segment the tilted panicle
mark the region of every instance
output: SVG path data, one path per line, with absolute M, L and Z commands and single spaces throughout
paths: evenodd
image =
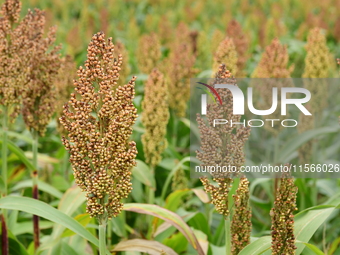
M 145 132 L 142 136 L 143 147 L 146 163 L 153 168 L 161 161 L 161 154 L 167 148 L 166 131 L 167 125 L 169 118 L 168 89 L 165 82 L 163 74 L 155 68 L 151 72 L 147 81 L 146 81 L 144 93 L 145 95 L 142 104 L 142 122 L 145 128 Z
M 214 119 L 227 119 L 234 123 L 240 121 L 240 115 L 233 115 L 232 110 L 233 99 L 230 90 L 226 89 L 216 89 L 223 102 L 222 106 L 218 104 L 208 104 L 206 122 L 199 114 L 197 117 L 198 126 L 201 134 L 201 146 L 199 151 L 197 151 L 197 158 L 202 162 L 201 166 L 234 166 L 238 172 L 245 161 L 245 156 L 243 151 L 244 145 L 250 134 L 250 128 L 239 126 L 220 125 L 219 127 L 213 127 L 213 123 Z M 210 184 L 207 177 L 202 177 L 201 180 L 204 186 L 206 192 L 211 194 L 212 202 L 218 212 L 226 217 L 229 215 L 228 202 L 228 194 L 233 179 L 230 173 L 211 173 L 218 186 Z M 212 85 L 217 84 L 232 84 L 237 86 L 236 79 L 231 78 L 231 73 L 227 70 L 225 65 L 221 64 Z
M 115 217 L 120 213 L 123 207 L 121 200 L 127 197 L 131 190 L 131 169 L 135 164 L 135 159 L 137 152 L 135 142 L 129 142 L 132 131 L 132 127 L 137 117 L 137 111 L 133 103 L 135 92 L 134 87 L 136 76 L 131 81 L 124 85 L 118 85 L 123 58 L 120 54 L 116 60 L 114 57 L 114 46 L 110 37 L 106 42 L 104 33 L 98 33 L 93 36 L 88 48 L 85 66 L 78 69 L 78 78 L 74 83 L 76 93 L 71 94 L 71 98 L 64 108 L 64 113 L 60 120 L 68 133 L 68 137 L 63 139 L 63 144 L 70 153 L 70 161 L 72 165 L 76 182 L 81 189 L 86 192 L 87 202 L 87 211 L 91 217 L 97 217 L 101 223 L 107 218 Z

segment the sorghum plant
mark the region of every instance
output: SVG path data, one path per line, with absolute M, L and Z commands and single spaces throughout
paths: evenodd
M 247 60 L 247 53 L 249 45 L 249 41 L 245 33 L 243 33 L 241 25 L 235 20 L 233 20 L 229 22 L 227 29 L 227 34 L 233 41 L 236 49 L 237 55 L 237 71 L 238 71 L 237 75 L 238 77 L 242 77 L 245 75 L 243 69 L 244 71 L 245 64 Z
M 171 187 L 172 191 L 174 191 L 188 188 L 188 180 L 186 176 L 183 168 L 181 166 L 174 174 L 173 179 L 172 177 L 172 182 Z
M 147 74 L 151 73 L 153 69 L 157 66 L 158 61 L 160 60 L 161 54 L 161 46 L 157 34 L 153 33 L 150 33 L 152 34 L 142 36 L 139 41 L 137 55 L 138 67 L 141 72 Z
M 40 135 L 44 136 L 46 129 L 46 127 L 55 111 L 56 94 L 54 85 L 61 63 L 59 52 L 60 48 L 59 46 L 54 46 L 56 31 L 56 27 L 51 27 L 46 38 L 44 38 L 44 31 L 45 19 L 43 11 L 36 9 L 33 11 L 29 11 L 24 21 L 28 26 L 27 34 L 31 44 L 32 44 L 31 50 L 27 56 L 29 59 L 29 72 L 28 77 L 29 81 L 23 92 L 23 107 L 22 111 L 25 123 L 34 136 Z
M 291 254 L 295 254 L 295 250 L 298 248 L 295 246 L 294 225 L 294 217 L 293 212 L 297 210 L 296 205 L 296 195 L 298 190 L 294 183 L 294 179 L 291 177 L 290 173 L 283 173 L 280 179 L 280 184 L 277 190 L 274 205 L 270 213 L 272 220 L 271 234 L 272 238 L 272 255 Z
M 135 77 L 124 85 L 118 85 L 123 58 L 120 54 L 116 60 L 114 56 L 114 46 L 111 38 L 105 41 L 105 36 L 102 32 L 94 35 L 88 47 L 85 67 L 80 67 L 78 71 L 78 78 L 74 83 L 76 93 L 71 94 L 71 98 L 64 108 L 63 116 L 59 119 L 69 134 L 66 139 L 64 136 L 62 140 L 65 147 L 69 151 L 75 179 L 78 186 L 86 193 L 87 203 L 87 211 L 91 217 L 96 217 L 99 223 L 100 253 L 102 255 L 106 253 L 105 235 L 107 220 L 118 215 L 123 209 L 122 199 L 127 197 L 131 190 L 131 169 L 135 164 L 135 159 L 137 152 L 135 142 L 129 140 L 132 133 L 132 127 L 137 117 L 137 111 L 133 104 Z
M 232 254 L 236 255 L 246 246 L 250 243 L 250 237 L 252 224 L 251 221 L 251 215 L 252 217 L 251 209 L 249 203 L 250 196 L 249 193 L 249 182 L 246 177 L 242 177 L 240 180 L 239 186 L 236 192 L 233 196 L 235 208 L 233 213 L 231 225 L 232 247 Z
M 144 94 L 145 94 L 142 104 L 142 122 L 145 127 L 145 132 L 142 137 L 143 148 L 146 162 L 153 170 L 161 160 L 161 155 L 167 146 L 167 139 L 165 138 L 167 125 L 169 119 L 168 100 L 168 90 L 164 79 L 164 75 L 155 67 L 150 74 L 148 79 L 145 84 Z
M 202 166 L 223 165 L 235 166 L 238 171 L 245 161 L 245 156 L 243 151 L 244 145 L 250 134 L 250 128 L 241 126 L 233 127 L 221 125 L 218 127 L 213 127 L 213 119 L 227 119 L 236 122 L 240 122 L 240 115 L 232 115 L 233 101 L 231 91 L 224 89 L 217 89 L 223 103 L 222 106 L 215 104 L 208 104 L 207 113 L 207 122 L 199 114 L 197 117 L 198 125 L 201 135 L 201 146 L 200 151 L 197 151 L 197 158 L 202 162 Z M 230 188 L 233 181 L 231 173 L 210 173 L 218 186 L 210 183 L 207 177 L 200 177 L 204 187 L 205 191 L 211 195 L 212 202 L 219 213 L 223 215 L 225 219 L 226 243 L 227 254 L 231 254 L 230 216 L 228 197 Z M 212 85 L 225 83 L 237 86 L 235 78 L 231 78 L 231 73 L 227 70 L 225 65 L 221 64 Z M 247 217 L 246 213 L 245 215 L 239 217 Z M 235 250 L 239 249 L 235 247 Z M 242 201 L 242 206 L 244 205 Z
M 328 78 L 330 75 L 333 67 L 331 55 L 326 43 L 326 37 L 323 31 L 319 28 L 315 28 L 310 31 L 308 35 L 306 48 L 307 54 L 305 60 L 305 67 L 303 75 L 303 78 Z
M 168 145 L 166 137 L 167 127 L 169 116 L 168 89 L 165 82 L 163 74 L 156 68 L 151 72 L 145 85 L 144 95 L 144 99 L 142 103 L 142 122 L 145 128 L 145 132 L 142 136 L 142 141 L 145 159 L 146 163 L 150 166 L 151 172 L 153 175 L 156 166 L 161 160 L 161 155 Z M 154 201 L 154 191 L 149 188 L 149 199 L 148 201 L 151 205 Z
M 236 49 L 232 38 L 227 37 L 220 43 L 214 55 L 213 71 L 214 70 L 218 70 L 220 64 L 225 63 L 227 62 L 226 67 L 236 78 L 237 72 L 237 58 L 238 58 Z
M 334 61 L 328 48 L 326 42 L 326 37 L 320 28 L 314 28 L 309 32 L 307 40 L 306 48 L 307 54 L 305 60 L 305 67 L 303 75 L 303 78 L 329 78 L 332 72 L 335 65 Z M 311 105 L 313 112 L 318 113 L 324 109 L 327 104 L 327 85 L 320 83 L 320 80 L 314 82 L 313 79 L 308 80 L 306 79 L 304 86 L 310 91 L 314 99 Z
M 168 70 L 165 70 L 167 75 L 166 81 L 168 85 L 168 90 L 172 92 L 169 95 L 169 102 L 170 108 L 174 110 L 176 115 L 179 117 L 184 117 L 186 112 L 187 107 L 187 103 L 189 99 L 190 95 L 190 84 L 189 80 L 196 71 L 193 67 L 196 58 L 192 53 L 192 46 L 188 43 L 177 43 L 170 54 L 169 58 L 167 59 L 165 67 Z
M 297 129 L 301 133 L 313 129 L 315 126 L 315 118 L 319 117 L 322 111 L 327 105 L 328 88 L 325 80 L 317 78 L 328 78 L 333 68 L 331 55 L 326 43 L 326 37 L 320 28 L 314 28 L 309 32 L 306 46 L 307 54 L 305 60 L 305 69 L 303 74 L 304 82 L 304 87 L 308 89 L 313 96 L 313 101 L 309 102 L 308 106 L 310 111 L 313 113 L 313 116 L 306 116 L 302 113 L 300 113 L 299 120 L 300 124 Z M 310 140 L 299 148 L 299 155 L 300 163 L 310 163 L 313 147 L 313 140 Z
M 1 175 L 4 186 L 1 193 L 1 196 L 7 196 L 7 165 L 8 163 L 7 158 L 8 150 L 7 146 L 8 134 L 8 129 L 9 119 L 14 121 L 20 110 L 20 96 L 26 81 L 25 63 L 22 59 L 23 49 L 22 51 L 22 46 L 27 43 L 27 38 L 23 34 L 23 23 L 19 22 L 21 6 L 21 2 L 17 0 L 8 0 L 1 6 L 0 31 L 0 105 L 3 107 L 0 110 L 2 117 L 2 153 L 1 151 L 2 168 Z M 7 210 L 2 210 L 1 220 L 2 232 L 2 254 L 7 255 L 9 251 L 7 232 Z
M 3 107 L 2 115 L 7 118 L 10 117 L 13 121 L 20 112 L 20 98 L 23 88 L 26 83 L 26 68 L 25 63 L 22 58 L 23 50 L 22 51 L 23 46 L 28 44 L 28 38 L 24 36 L 23 30 L 25 25 L 19 21 L 21 8 L 21 3 L 17 0 L 8 0 L 1 6 L 0 31 L 0 103 Z M 4 131 L 7 127 L 3 127 Z
M 38 199 L 38 139 L 39 135 L 44 136 L 48 124 L 55 111 L 56 96 L 54 82 L 58 73 L 61 63 L 59 52 L 60 47 L 54 45 L 56 31 L 56 27 L 50 28 L 46 38 L 44 38 L 44 29 L 45 21 L 44 12 L 36 8 L 34 11 L 29 10 L 23 21 L 26 25 L 26 29 L 25 34 L 29 41 L 26 55 L 29 65 L 27 78 L 28 82 L 23 90 L 22 99 L 22 111 L 24 122 L 31 133 L 33 138 L 33 165 L 36 169 L 33 173 L 33 198 Z M 39 245 L 39 217 L 33 214 L 34 234 L 34 241 L 36 250 Z
M 279 38 L 287 32 L 285 25 L 280 20 L 273 17 L 269 17 L 263 24 L 260 30 L 260 40 L 262 47 L 265 47 L 270 44 L 271 41 L 275 38 Z
M 117 58 L 118 59 L 120 55 L 123 56 L 124 56 L 124 60 L 121 65 L 120 77 L 119 82 L 120 84 L 118 85 L 123 85 L 125 84 L 129 74 L 130 74 L 129 60 L 129 56 L 127 51 L 123 43 L 119 41 L 117 41 L 115 45 L 115 52 L 114 50 L 115 58 Z
M 263 100 L 256 100 L 260 103 L 257 104 L 258 109 L 268 109 L 271 107 L 273 98 L 272 93 L 272 88 L 275 87 L 279 90 L 283 87 L 291 87 L 295 85 L 286 78 L 290 78 L 293 69 L 293 65 L 288 67 L 289 57 L 287 47 L 286 45 L 282 45 L 278 39 L 274 39 L 269 46 L 266 47 L 265 51 L 262 55 L 259 63 L 254 72 L 252 76 L 254 78 L 263 78 L 263 82 L 259 83 L 255 80 L 256 84 L 255 85 L 257 93 L 255 93 L 256 97 L 259 97 Z M 269 125 L 264 128 L 272 133 L 276 135 L 282 130 L 282 126 L 273 128 Z M 273 119 L 280 119 L 280 112 L 275 112 L 272 114 L 268 115 L 268 118 Z M 281 99 L 278 99 L 278 104 L 281 105 Z M 274 79 L 276 78 L 284 78 L 286 79 Z M 270 79 L 264 79 L 266 78 L 272 78 Z
M 261 59 L 252 76 L 254 78 L 288 78 L 290 77 L 294 67 L 290 65 L 288 68 L 289 57 L 286 45 L 282 45 L 277 38 L 272 40 L 271 44 L 265 48 L 265 52 L 262 54 Z M 268 93 L 271 93 L 271 89 L 270 92 L 267 88 Z
M 199 32 L 197 40 L 197 66 L 199 66 L 201 70 L 206 70 L 211 68 L 212 63 L 211 44 L 210 38 L 209 38 L 207 33 L 203 30 Z
M 221 30 L 217 29 L 215 29 L 212 34 L 211 37 L 211 53 L 213 56 L 216 52 L 219 45 L 223 40 L 226 36 L 225 35 Z
M 74 91 L 73 81 L 76 77 L 76 64 L 72 58 L 72 57 L 68 55 L 62 59 L 62 64 L 55 83 L 56 85 L 56 90 L 58 98 L 56 102 L 56 110 L 57 118 L 59 119 L 63 113 L 63 105 L 68 102 L 70 94 Z M 63 126 L 59 121 L 58 124 L 58 131 L 62 136 L 67 134 L 66 131 Z

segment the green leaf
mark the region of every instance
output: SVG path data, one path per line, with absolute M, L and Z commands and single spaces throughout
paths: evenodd
M 328 252 L 329 255 L 333 255 L 337 249 L 340 245 L 340 237 L 339 237 L 335 239 L 332 243 Z
M 167 246 L 172 248 L 176 252 L 179 254 L 182 254 L 186 252 L 188 244 L 188 240 L 184 237 L 182 233 L 178 232 L 176 232 L 161 242 Z
M 162 202 L 164 200 L 167 190 L 176 171 L 186 162 L 190 162 L 191 158 L 189 157 L 185 157 L 174 167 L 168 175 L 164 185 L 162 189 L 161 198 Z
M 199 212 L 193 217 L 193 218 L 188 221 L 188 224 L 192 227 L 197 230 L 199 230 L 203 233 L 208 237 L 209 241 L 211 240 L 211 236 L 210 227 L 208 222 L 206 218 L 203 213 Z
M 62 242 L 61 249 L 61 255 L 79 255 L 79 253 L 75 251 L 72 247 L 65 242 Z
M 33 143 L 33 139 L 28 136 L 24 134 L 11 131 L 7 131 L 7 135 L 10 137 L 13 137 L 26 142 L 29 144 L 32 144 Z M 3 130 L 1 127 L 0 131 L 0 135 L 2 136 Z
M 286 163 L 287 158 L 297 149 L 302 145 L 317 136 L 324 134 L 331 133 L 339 131 L 339 126 L 334 126 L 336 127 L 324 127 L 311 130 L 305 132 L 294 136 L 284 144 L 282 148 L 279 152 L 278 155 L 280 155 L 277 163 Z
M 81 215 L 77 215 L 74 219 L 78 222 L 84 227 L 85 227 L 90 223 L 91 219 L 89 215 L 90 214 L 79 214 Z M 74 235 L 76 234 L 72 231 L 68 229 L 66 229 L 61 236 L 62 237 L 69 237 Z
M 173 250 L 167 246 L 164 245 L 156 241 L 140 239 L 133 239 L 129 240 L 123 241 L 117 244 L 113 250 L 113 252 L 120 251 L 134 251 L 146 253 L 152 255 L 156 255 L 163 254 L 165 251 L 165 254 L 172 255 L 177 255 L 177 253 Z
M 316 206 L 317 207 L 310 208 L 301 212 L 295 216 L 294 232 L 296 239 L 302 242 L 307 243 L 319 227 L 324 223 L 334 210 L 335 208 L 334 206 L 330 207 L 326 205 Z M 295 245 L 299 248 L 296 251 L 296 255 L 300 255 L 305 247 L 302 243 Z
M 146 165 L 143 161 L 139 160 L 136 160 L 137 164 L 135 168 L 134 166 L 132 169 L 132 173 L 133 177 L 137 179 L 142 183 L 149 187 L 153 188 L 154 190 L 156 187 L 156 183 L 154 177 L 154 176 L 151 171 L 151 170 L 148 165 Z
M 247 255 L 251 254 L 254 255 L 258 255 L 270 249 L 271 245 L 271 237 L 269 236 L 264 236 L 251 243 L 244 248 L 239 254 L 240 255 Z
M 320 255 L 325 255 L 319 248 L 312 244 L 307 243 L 299 241 L 295 242 L 298 243 L 299 245 L 299 243 L 303 244 L 307 247 L 312 251 L 315 253 L 313 254 Z
M 58 206 L 58 210 L 68 216 L 72 216 L 72 215 L 79 207 L 81 205 L 85 202 L 86 199 L 84 195 L 81 191 L 80 188 L 75 185 L 74 186 L 68 189 L 62 197 L 60 201 Z M 51 243 L 53 243 L 60 238 L 66 227 L 60 224 L 56 224 L 53 229 L 52 233 L 49 239 L 42 245 L 41 249 L 47 249 L 49 254 L 52 252 L 53 246 L 50 246 Z M 71 232 L 76 232 L 74 231 L 70 229 Z M 78 221 L 74 220 L 78 223 L 79 225 Z
M 164 207 L 164 208 L 169 210 L 175 212 L 178 208 L 183 202 L 183 200 L 182 198 L 190 192 L 192 191 L 188 189 L 183 189 L 185 190 L 177 190 L 171 193 L 166 199 L 166 203 Z
M 9 250 L 9 254 L 14 255 L 28 255 L 28 254 L 24 246 L 19 242 L 14 234 L 9 230 L 8 229 L 8 234 Z M 1 235 L 0 237 L 2 237 Z
M 127 237 L 126 234 L 125 228 L 125 224 L 122 213 L 121 215 L 120 213 L 117 217 L 111 219 L 112 225 L 112 229 L 114 233 L 120 237 Z
M 22 235 L 20 234 L 28 233 L 33 234 L 33 230 L 32 223 L 33 222 L 27 221 L 23 222 L 20 222 L 15 224 L 15 228 L 12 231 L 15 236 Z M 53 222 L 40 220 L 39 223 L 39 228 L 41 229 L 45 229 L 52 228 L 54 224 Z
M 9 150 L 10 150 L 21 160 L 23 164 L 25 164 L 27 168 L 31 171 L 34 171 L 35 169 L 33 165 L 30 160 L 26 157 L 24 153 L 19 147 L 9 140 L 7 140 L 7 145 Z M 2 140 L 0 140 L 1 145 L 2 144 Z
M 1 194 L 6 194 L 7 192 L 5 189 L 5 184 L 2 177 L 0 175 L 0 190 Z
M 12 196 L 8 196 L 0 199 L 0 208 L 4 209 L 24 211 L 25 212 L 36 215 L 40 217 L 44 218 L 61 225 L 71 230 L 92 243 L 97 246 L 99 245 L 98 239 L 94 236 L 86 229 L 82 226 L 75 220 L 69 216 L 65 214 L 45 203 L 41 201 L 32 198 L 24 197 Z
M 38 180 L 38 189 L 52 195 L 57 198 L 60 200 L 63 194 L 58 190 L 49 184 L 42 181 Z M 23 180 L 25 181 L 21 181 L 18 183 L 13 187 L 11 189 L 12 192 L 15 191 L 22 189 L 28 188 L 32 188 L 32 180 Z
M 190 227 L 186 224 L 180 216 L 168 210 L 156 205 L 144 204 L 131 203 L 129 204 L 125 204 L 124 206 L 124 210 L 128 211 L 132 211 L 138 213 L 147 214 L 161 219 L 169 223 L 178 229 L 187 239 L 192 246 L 197 250 L 198 254 L 202 255 L 204 254 L 202 249 L 199 244 L 197 239 Z

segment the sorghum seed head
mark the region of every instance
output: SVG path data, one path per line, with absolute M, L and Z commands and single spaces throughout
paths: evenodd
M 137 111 L 132 102 L 135 94 L 134 86 L 136 77 L 123 86 L 118 84 L 123 58 L 120 54 L 115 60 L 114 46 L 111 38 L 105 40 L 105 36 L 102 32 L 94 35 L 88 47 L 85 67 L 78 68 L 78 78 L 74 83 L 76 88 L 69 101 L 64 107 L 63 114 L 60 121 L 68 132 L 68 137 L 63 139 L 63 144 L 70 153 L 70 161 L 73 167 L 74 176 L 78 185 L 87 195 L 87 211 L 91 217 L 97 217 L 98 219 L 115 217 L 120 213 L 123 207 L 121 200 L 127 197 L 131 190 L 131 169 L 135 164 L 135 159 L 137 151 L 135 142 L 129 140 L 132 133 L 132 127 L 137 117 Z

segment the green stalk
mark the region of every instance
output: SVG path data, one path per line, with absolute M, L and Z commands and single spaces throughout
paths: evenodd
M 107 241 L 106 241 L 109 247 L 110 247 L 112 239 L 112 220 L 109 220 L 107 224 Z
M 146 189 L 148 196 L 148 204 L 154 204 L 155 194 L 155 190 L 151 187 L 147 186 Z M 147 237 L 150 238 L 151 238 L 153 232 L 152 221 L 153 217 L 148 215 L 146 215 L 146 221 L 149 226 L 148 227 Z M 150 167 L 150 170 L 153 177 L 154 175 L 154 168 L 152 167 Z
M 148 186 L 147 188 L 148 190 L 147 189 L 148 193 L 148 202 L 149 204 L 153 204 L 154 202 L 155 194 L 155 190 L 152 188 Z M 152 176 L 154 176 L 154 167 L 150 167 L 150 171 Z
M 99 254 L 102 255 L 106 255 L 106 224 L 108 223 L 104 222 L 101 222 L 101 224 L 99 224 Z
M 37 161 L 38 153 L 38 134 L 36 130 L 33 130 L 32 133 L 33 140 L 32 145 L 33 161 L 34 162 L 32 162 L 35 169 L 36 170 L 38 170 L 38 159 Z
M 7 158 L 8 150 L 7 145 L 8 133 L 7 135 L 8 129 L 8 109 L 5 105 L 3 108 L 3 121 L 2 125 L 3 131 L 2 154 L 2 177 L 4 185 L 4 189 L 2 193 L 3 197 L 7 195 L 7 170 L 8 172 L 7 165 Z M 9 253 L 8 235 L 7 232 L 7 211 L 6 209 L 2 209 L 2 214 L 1 218 L 2 224 L 2 254 L 4 255 L 8 255 Z
M 171 140 L 172 138 L 172 144 L 174 148 L 176 148 L 178 133 L 178 120 L 176 116 L 175 115 L 175 111 L 172 111 L 173 123 L 173 129 Z
M 225 221 L 225 236 L 226 244 L 225 242 L 226 250 L 226 254 L 229 255 L 231 254 L 231 233 L 230 229 L 231 231 L 230 215 L 226 216 L 228 217 L 225 217 L 224 223 Z
M 5 197 L 7 194 L 7 170 L 8 172 L 7 165 L 7 158 L 8 150 L 7 146 L 8 132 L 8 109 L 5 105 L 5 107 L 3 107 L 3 121 L 2 125 L 3 133 L 2 152 L 2 178 L 4 183 L 4 187 L 3 194 Z

